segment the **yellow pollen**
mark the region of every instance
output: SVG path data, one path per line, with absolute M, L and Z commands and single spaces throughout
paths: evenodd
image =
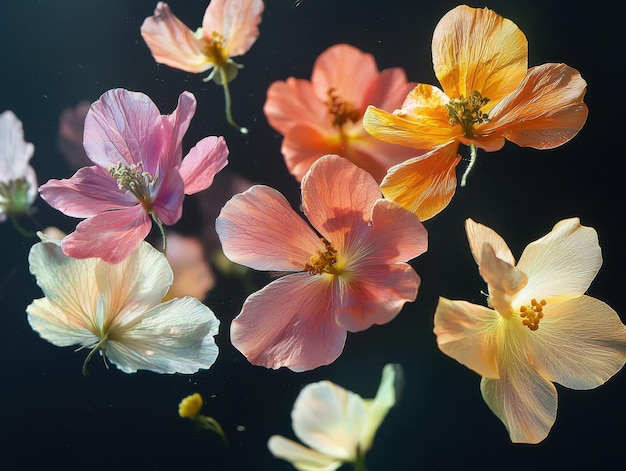
M 474 137 L 474 125 L 489 122 L 489 115 L 479 110 L 491 100 L 482 96 L 480 92 L 474 91 L 467 99 L 462 95 L 458 98 L 452 99 L 445 105 L 448 111 L 449 122 L 452 126 L 459 124 L 465 136 L 470 137 Z
M 216 32 L 213 32 L 207 44 L 204 49 L 205 54 L 214 64 L 218 68 L 225 67 L 228 59 L 224 54 L 223 49 L 224 44 L 225 40 L 224 36 Z
M 142 162 L 126 166 L 121 163 L 111 166 L 108 170 L 111 176 L 116 179 L 118 188 L 134 195 L 141 204 L 147 208 L 151 206 L 152 200 L 152 191 L 157 180 L 147 172 L 142 170 Z
M 317 250 L 317 255 L 311 256 L 309 262 L 305 264 L 304 271 L 305 271 L 313 275 L 318 275 L 324 273 L 338 274 L 338 270 L 334 266 L 337 262 L 337 250 L 333 247 L 332 243 L 323 238 L 319 239 L 324 243 L 326 251 Z
M 335 90 L 332 86 L 327 92 L 328 100 L 324 102 L 328 109 L 329 114 L 332 115 L 332 126 L 340 128 L 349 121 L 356 123 L 361 119 L 361 114 L 359 110 L 355 108 L 353 104 L 347 101 L 343 101 L 335 92 Z
M 522 320 L 523 325 L 527 326 L 530 330 L 535 331 L 538 329 L 540 320 L 544 317 L 543 308 L 546 304 L 546 301 L 543 299 L 539 301 L 533 298 L 530 306 L 524 305 L 520 307 L 520 316 Z

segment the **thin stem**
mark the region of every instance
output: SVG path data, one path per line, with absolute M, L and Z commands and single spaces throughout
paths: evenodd
M 198 415 L 198 417 L 196 418 L 198 426 L 204 429 L 212 431 L 218 434 L 223 440 L 224 444 L 228 446 L 228 441 L 224 432 L 222 428 L 218 422 L 214 418 L 202 415 Z
M 477 150 L 474 144 L 470 144 L 469 146 L 470 152 L 470 161 L 465 171 L 462 176 L 460 186 L 462 187 L 466 186 L 466 184 L 468 176 L 476 161 L 477 155 Z
M 162 250 L 163 254 L 166 254 L 167 244 L 167 239 L 164 225 L 163 224 L 160 220 L 156 214 L 152 213 L 151 216 L 157 226 L 158 227 L 162 237 L 162 246 L 163 246 Z
M 225 68 L 219 67 L 219 72 L 221 76 L 222 85 L 224 90 L 225 100 L 225 110 L 227 121 L 230 125 L 236 128 L 243 134 L 248 134 L 248 129 L 244 127 L 239 126 L 232 118 L 231 105 L 231 98 L 228 83 L 228 79 Z
M 21 235 L 25 237 L 32 238 L 36 237 L 35 233 L 31 231 L 29 231 L 22 227 L 15 215 L 10 215 L 10 219 L 14 227 Z
M 365 463 L 364 456 L 364 454 L 359 453 L 356 460 L 353 464 L 354 470 L 357 471 L 368 471 L 368 469 Z

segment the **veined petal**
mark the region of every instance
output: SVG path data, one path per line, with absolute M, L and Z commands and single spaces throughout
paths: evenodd
M 256 40 L 259 34 L 258 28 L 264 8 L 263 0 L 211 0 L 205 12 L 202 25 L 204 33 L 210 37 L 215 31 L 225 38 L 224 52 L 227 57 L 234 57 L 242 55 L 248 51 Z
M 70 179 L 57 180 L 51 179 L 39 188 L 41 197 L 51 206 L 69 216 L 81 218 L 91 217 L 105 211 L 122 209 L 139 205 L 136 197 L 118 188 L 116 180 L 102 167 L 93 166 L 79 169 Z
M 288 169 L 298 181 L 301 181 L 314 162 L 326 154 L 342 152 L 347 149 L 343 148 L 339 133 L 333 130 L 326 133 L 322 132 L 319 128 L 305 124 L 292 126 L 286 133 L 281 146 L 281 151 L 285 159 L 285 163 Z
M 223 137 L 210 136 L 203 139 L 194 146 L 183 160 L 179 170 L 181 176 L 184 182 L 184 192 L 189 195 L 196 193 L 209 187 L 213 182 L 214 176 L 227 165 L 229 150 Z
M 313 226 L 329 241 L 334 244 L 336 249 L 341 253 L 345 248 L 358 247 L 361 241 L 369 232 L 369 222 L 373 205 L 382 196 L 379 186 L 371 175 L 348 161 L 336 155 L 326 155 L 316 161 L 302 180 L 302 201 L 303 211 Z
M 513 310 L 511 306 L 513 298 L 528 284 L 528 276 L 524 272 L 512 265 L 497 257 L 496 253 L 489 243 L 485 242 L 483 245 L 480 259 L 479 272 L 488 285 L 489 295 L 489 302 L 494 309 L 504 316 L 508 316 L 512 314 Z
M 395 67 L 381 71 L 377 76 L 362 93 L 360 101 L 355 103 L 359 109 L 364 110 L 370 104 L 384 110 L 393 110 L 401 107 L 406 97 L 418 84 L 414 82 L 408 82 L 405 71 L 401 68 Z
M 294 371 L 307 371 L 333 362 L 342 352 L 346 336 L 346 330 L 336 325 L 334 318 L 334 307 L 332 301 L 330 275 L 311 275 L 307 273 L 296 273 L 279 278 L 247 298 L 240 313 L 231 323 L 231 343 L 253 364 L 275 369 L 285 366 Z
M 224 254 L 232 261 L 259 270 L 288 271 L 303 271 L 309 258 L 325 247 L 308 224 L 296 214 L 282 194 L 270 187 L 259 185 L 255 185 L 246 191 L 231 198 L 222 209 L 216 221 L 216 230 L 221 241 Z
M 344 462 L 354 462 L 357 457 L 360 436 L 367 422 L 367 414 L 364 400 L 357 394 L 347 390 L 329 381 L 322 381 L 309 384 L 303 388 L 296 400 L 291 414 L 294 432 L 301 441 L 310 447 L 326 455 L 340 460 Z
M 132 208 L 101 213 L 78 224 L 75 231 L 64 238 L 62 244 L 63 252 L 68 256 L 81 259 L 86 258 L 98 257 L 110 263 L 118 263 L 132 253 L 149 233 L 151 226 L 150 219 L 142 206 L 138 205 Z
M 588 113 L 587 106 L 582 102 L 586 89 L 586 84 L 578 71 L 564 64 L 545 64 L 530 69 L 519 87 L 494 107 L 490 113 L 491 121 L 481 128 L 481 132 L 486 134 L 495 133 L 503 135 L 506 139 L 519 145 L 541 149 L 550 149 L 561 145 L 573 138 L 580 130 L 585 123 Z
M 530 334 L 535 340 L 532 344 L 532 363 L 544 377 L 573 389 L 592 389 L 604 383 L 622 368 L 626 360 L 626 329 L 616 312 L 603 302 L 589 296 L 583 295 L 560 302 L 549 300 L 543 309 L 544 315 L 540 322 L 538 329 Z
M 440 297 L 434 317 L 434 331 L 439 349 L 444 353 L 484 377 L 491 378 L 499 378 L 499 373 L 496 358 L 496 345 L 494 340 L 495 330 L 500 320 L 500 314 L 489 308 L 464 301 L 455 301 Z
M 296 442 L 281 436 L 273 435 L 268 441 L 268 447 L 270 451 L 275 457 L 283 459 L 290 462 L 298 471 L 336 471 L 343 463 L 342 461 L 306 447 Z
M 154 16 L 146 18 L 141 27 L 141 35 L 150 49 L 155 61 L 186 72 L 197 73 L 203 72 L 209 69 L 214 65 L 204 52 L 206 41 L 195 37 L 190 29 L 172 13 L 168 5 L 163 2 L 158 2 L 154 12 Z
M 108 359 L 124 372 L 131 373 L 141 369 L 164 374 L 192 374 L 201 369 L 209 369 L 218 357 L 218 350 L 213 337 L 218 334 L 219 321 L 210 309 L 191 296 L 160 304 L 137 318 L 132 325 L 121 326 L 110 333 L 105 352 Z
M 173 168 L 162 175 L 161 180 L 156 199 L 152 203 L 152 208 L 154 212 L 163 224 L 167 225 L 173 225 L 182 217 L 184 194 L 184 183 L 177 169 Z
M 511 265 L 515 265 L 515 260 L 513 255 L 503 238 L 492 229 L 482 224 L 477 223 L 470 218 L 467 218 L 465 225 L 466 232 L 472 255 L 477 264 L 480 266 L 483 246 L 486 242 L 491 246 L 497 258 Z
M 24 176 L 30 160 L 34 152 L 34 145 L 24 141 L 24 135 L 22 123 L 12 111 L 8 110 L 0 113 L 0 182 L 8 182 L 12 180 L 16 180 Z
M 161 134 L 160 138 L 163 143 L 161 153 L 146 156 L 152 160 L 146 163 L 149 168 L 154 169 L 153 175 L 161 175 L 173 170 L 174 167 L 180 167 L 182 158 L 182 144 L 183 138 L 189 127 L 191 121 L 195 113 L 197 103 L 195 97 L 191 92 L 185 91 L 179 95 L 177 106 L 170 115 L 161 115 L 161 121 L 162 125 L 159 131 Z
M 423 155 L 408 160 L 389 169 L 380 186 L 385 197 L 399 204 L 417 216 L 423 221 L 435 216 L 449 204 L 455 192 L 457 183 L 455 169 L 461 158 L 457 153 L 458 147 L 456 141 Z
M 517 267 L 528 275 L 529 282 L 525 289 L 514 298 L 524 305 L 532 298 L 540 299 L 567 294 L 582 294 L 587 290 L 602 265 L 602 257 L 597 234 L 593 227 L 581 226 L 579 218 L 571 218 L 560 221 L 555 225 L 550 233 L 528 245 L 520 257 Z
M 486 8 L 478 9 L 463 5 L 455 8 L 446 14 L 437 25 L 433 34 L 432 49 L 434 71 L 437 77 L 447 95 L 452 98 L 469 97 L 472 92 L 477 91 L 490 100 L 494 104 L 513 91 L 523 79 L 527 70 L 527 40 L 521 30 L 511 21 Z

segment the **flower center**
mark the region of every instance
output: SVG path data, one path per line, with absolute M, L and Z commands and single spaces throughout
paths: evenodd
M 216 32 L 213 32 L 204 49 L 204 54 L 214 63 L 217 68 L 221 68 L 225 67 L 228 59 L 224 54 L 223 49 L 224 44 L 225 40 L 224 36 Z
M 327 92 L 328 100 L 324 102 L 328 109 L 329 114 L 332 116 L 332 125 L 339 128 L 343 127 L 343 125 L 349 121 L 355 123 L 361 119 L 361 114 L 359 110 L 355 108 L 351 102 L 343 101 L 335 92 L 335 88 L 331 87 Z
M 522 320 L 523 325 L 527 326 L 531 331 L 535 331 L 538 329 L 540 320 L 544 317 L 543 310 L 543 306 L 545 306 L 547 302 L 543 299 L 539 301 L 533 298 L 531 301 L 531 305 L 524 305 L 520 307 L 520 316 Z
M 448 111 L 449 122 L 452 126 L 459 124 L 465 136 L 470 137 L 474 137 L 474 125 L 489 122 L 489 115 L 479 110 L 491 100 L 483 96 L 477 91 L 473 91 L 467 99 L 462 95 L 458 98 L 452 99 L 445 105 Z
M 337 259 L 337 250 L 333 247 L 332 243 L 323 238 L 319 238 L 325 245 L 325 251 L 318 250 L 316 255 L 311 256 L 309 262 L 305 264 L 304 270 L 312 275 L 317 275 L 325 273 L 337 275 L 341 274 L 341 270 L 336 267 Z
M 111 176 L 117 180 L 118 188 L 134 195 L 141 204 L 150 212 L 152 208 L 152 198 L 153 188 L 158 180 L 142 169 L 142 162 L 126 166 L 121 163 L 111 166 L 108 170 Z
M 29 185 L 25 177 L 14 180 L 10 180 L 7 182 L 0 182 L 0 214 L 15 215 L 29 212 L 29 199 L 28 197 Z

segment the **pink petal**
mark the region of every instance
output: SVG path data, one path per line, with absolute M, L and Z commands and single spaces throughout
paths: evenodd
M 182 215 L 184 195 L 184 182 L 175 168 L 170 171 L 163 174 L 161 178 L 161 184 L 159 187 L 157 197 L 152 203 L 152 208 L 161 221 L 167 225 L 172 225 L 176 223 Z
M 335 155 L 327 155 L 317 160 L 302 180 L 302 200 L 303 210 L 312 225 L 341 252 L 344 245 L 354 247 L 358 246 L 358 242 L 368 231 L 368 224 L 374 203 L 381 198 L 380 188 L 372 176 L 345 159 Z
M 182 142 L 185 134 L 195 113 L 196 107 L 196 101 L 195 97 L 192 93 L 185 91 L 179 95 L 179 97 L 176 109 L 169 115 L 165 115 L 161 116 L 162 126 L 162 134 L 160 138 L 163 143 L 161 153 L 152 156 L 152 163 L 148 163 L 150 168 L 158 164 L 159 169 L 158 173 L 159 175 L 181 165 L 182 153 Z
M 185 194 L 193 194 L 210 187 L 216 174 L 226 166 L 228 161 L 229 150 L 223 137 L 210 136 L 203 139 L 196 144 L 182 161 L 179 171 L 184 183 L 184 190 Z
M 333 362 L 341 353 L 345 343 L 346 331 L 335 324 L 331 294 L 331 285 L 326 279 L 306 273 L 299 273 L 285 276 L 276 280 L 261 290 L 251 295 L 245 302 L 241 312 L 231 323 L 231 343 L 253 364 L 275 369 L 285 366 L 294 371 L 307 371 Z
M 121 210 L 109 211 L 99 214 L 78 224 L 75 231 L 64 238 L 62 242 L 63 252 L 70 257 L 82 259 L 87 258 L 98 257 L 110 263 L 117 263 L 123 260 L 135 250 L 150 231 L 151 223 L 147 214 L 141 205 Z
M 82 218 L 91 217 L 104 211 L 122 209 L 137 205 L 138 201 L 134 196 L 119 189 L 116 181 L 104 168 L 93 166 L 83 168 L 77 171 L 75 175 L 69 179 L 58 180 L 52 179 L 39 188 L 41 197 L 51 206 L 69 216 Z
M 85 152 L 83 145 L 83 135 L 85 118 L 91 105 L 90 101 L 81 101 L 76 107 L 72 108 L 71 107 L 64 109 L 59 119 L 58 146 L 60 150 L 64 155 L 67 161 L 74 170 L 91 165 L 91 162 Z
M 216 230 L 221 241 L 224 254 L 232 261 L 259 270 L 292 271 L 301 271 L 309 261 L 310 257 L 316 254 L 318 250 L 323 250 L 324 246 L 311 228 L 293 210 L 282 194 L 270 187 L 255 185 L 243 193 L 236 195 L 225 205 L 216 221 Z
M 337 153 L 342 151 L 342 147 L 339 139 L 339 134 L 335 131 L 325 132 L 314 126 L 305 123 L 301 124 L 297 124 L 289 129 L 285 135 L 281 148 L 285 163 L 290 173 L 300 182 L 304 176 L 314 162 L 322 156 L 331 153 Z
M 224 51 L 227 57 L 234 57 L 242 55 L 248 51 L 256 40 L 259 34 L 258 26 L 261 21 L 261 16 L 264 9 L 263 0 L 211 0 L 206 10 L 202 24 L 205 37 L 209 37 L 215 32 L 221 34 L 225 39 Z
M 206 45 L 206 40 L 195 38 L 192 31 L 173 14 L 167 4 L 163 2 L 158 2 L 154 12 L 154 16 L 146 18 L 141 27 L 141 35 L 150 49 L 155 61 L 186 72 L 197 73 L 203 72 L 211 68 L 214 64 L 208 61 L 206 55 L 203 50 Z
M 406 97 L 417 84 L 414 82 L 408 82 L 403 68 L 391 68 L 383 70 L 379 73 L 375 80 L 372 81 L 367 88 L 363 90 L 361 100 L 358 105 L 360 109 L 365 110 L 367 106 L 372 105 L 387 111 L 392 111 L 401 107 Z

